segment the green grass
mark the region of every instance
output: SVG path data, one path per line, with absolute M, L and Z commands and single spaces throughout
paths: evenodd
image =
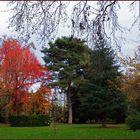
M 124 124 L 118 125 L 108 125 L 108 128 L 101 128 L 100 125 L 88 124 L 75 124 L 71 125 L 65 124 L 59 124 L 57 125 L 56 126 L 56 133 L 55 135 L 53 127 L 49 126 L 50 127 L 10 127 L 7 125 L 0 125 L 0 139 L 48 139 L 57 139 L 55 138 L 62 139 L 77 139 L 75 138 L 84 139 L 94 139 L 92 138 L 99 139 L 119 139 L 117 138 L 126 139 L 134 139 L 139 138 L 140 140 L 140 130 L 134 132 L 128 129 Z

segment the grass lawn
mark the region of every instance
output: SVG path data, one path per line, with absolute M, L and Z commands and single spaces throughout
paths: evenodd
M 128 129 L 124 124 L 118 125 L 108 125 L 108 128 L 101 128 L 100 125 L 88 124 L 74 124 L 70 125 L 66 124 L 60 124 L 56 125 L 56 133 L 55 135 L 53 127 L 50 126 L 46 127 L 11 127 L 4 125 L 1 124 L 0 127 L 0 139 L 48 139 L 46 138 L 51 139 L 68 139 L 68 138 L 72 139 L 76 138 L 83 139 L 98 139 L 96 138 L 101 139 L 105 138 L 114 139 L 118 138 L 125 139 L 132 139 L 136 138 L 140 139 L 140 130 L 134 132 Z

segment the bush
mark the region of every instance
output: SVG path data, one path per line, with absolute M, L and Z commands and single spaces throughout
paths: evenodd
M 8 120 L 11 126 L 24 126 L 22 127 L 29 126 L 46 126 L 50 125 L 50 117 L 47 115 L 36 115 L 28 116 L 22 115 L 20 116 L 9 116 Z
M 0 116 L 0 123 L 6 123 L 6 118 L 5 118 L 2 116 Z
M 140 113 L 135 111 L 136 112 L 131 113 L 128 117 L 127 116 L 126 123 L 131 130 L 136 131 L 138 129 L 140 129 Z

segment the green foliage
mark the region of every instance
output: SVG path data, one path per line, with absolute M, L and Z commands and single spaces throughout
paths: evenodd
M 0 115 L 0 123 L 4 123 L 5 122 L 5 118 Z
M 89 49 L 85 43 L 85 42 L 77 38 L 69 37 L 64 37 L 62 38 L 58 38 L 54 43 L 50 42 L 49 45 L 51 47 L 47 48 L 45 48 L 41 51 L 44 53 L 44 57 L 43 58 L 47 67 L 51 70 L 52 70 L 53 76 L 51 85 L 53 86 L 55 83 L 58 87 L 59 85 L 67 95 L 68 113 L 68 122 L 71 123 L 72 123 L 72 109 L 71 94 L 71 90 L 72 86 L 78 86 L 85 82 L 83 77 L 84 73 L 84 69 L 89 65 L 90 56 L 90 52 Z M 56 71 L 59 74 L 55 75 Z
M 83 69 L 88 65 L 90 57 L 89 54 L 89 50 L 87 46 L 86 47 L 85 42 L 77 38 L 68 37 L 64 37 L 62 38 L 58 38 L 54 43 L 52 42 L 49 43 L 50 48 L 45 48 L 41 51 L 44 55 L 43 59 L 48 67 L 48 68 L 54 72 L 58 72 L 58 77 L 59 83 L 56 84 L 58 84 L 62 87 L 67 87 L 67 83 L 70 81 L 74 82 L 74 84 L 79 83 L 77 82 L 81 80 L 81 77 L 80 79 L 78 78 L 82 76 Z M 55 79 L 56 81 L 56 76 Z
M 79 94 L 79 98 L 75 93 L 73 96 L 74 100 L 74 102 L 73 106 L 75 107 L 73 111 L 74 111 L 73 116 L 74 114 L 74 118 L 79 118 L 80 120 L 80 122 L 84 122 L 88 120 L 103 121 L 105 121 L 105 119 L 109 118 L 113 120 L 117 123 L 124 122 L 126 116 L 127 108 L 127 100 L 126 95 L 119 91 L 114 88 L 105 88 L 94 85 L 86 85 L 81 91 Z M 78 97 L 74 97 L 75 96 L 77 96 Z
M 87 75 L 89 79 L 92 83 L 94 83 L 99 86 L 106 86 L 110 85 L 109 81 L 111 81 L 115 80 L 116 77 L 121 75 L 121 73 L 119 71 L 119 66 L 116 60 L 115 59 L 115 55 L 113 49 L 110 47 L 108 45 L 104 40 L 100 40 L 97 44 L 95 48 L 92 52 L 91 65 L 88 71 L 87 70 Z
M 50 119 L 48 115 L 36 115 L 28 116 L 23 115 L 19 116 L 9 116 L 9 118 L 8 119 L 11 126 L 18 126 L 20 127 L 25 126 L 23 127 L 28 126 L 48 126 L 50 123 Z
M 128 117 L 126 119 L 126 123 L 131 130 L 136 131 L 138 129 L 140 129 L 140 112 L 136 111 L 132 111 Z
M 127 97 L 120 91 L 119 86 L 119 82 L 117 81 L 117 77 L 118 77 L 122 74 L 119 70 L 119 66 L 117 62 L 114 57 L 114 53 L 111 47 L 108 47 L 105 41 L 101 40 L 101 41 L 97 43 L 97 45 L 93 51 L 92 52 L 92 56 L 91 60 L 90 67 L 88 67 L 86 73 L 85 72 L 85 77 L 88 81 L 88 82 L 84 84 L 84 86 L 80 88 L 80 92 L 77 88 L 73 93 L 74 95 L 76 91 L 80 93 L 77 96 L 73 95 L 73 104 L 74 112 L 73 114 L 74 118 L 79 118 L 80 122 L 84 122 L 87 120 L 91 120 L 100 121 L 104 122 L 107 118 L 113 119 L 116 122 L 123 122 L 126 115 L 127 107 Z M 77 109 L 75 107 L 76 105 Z

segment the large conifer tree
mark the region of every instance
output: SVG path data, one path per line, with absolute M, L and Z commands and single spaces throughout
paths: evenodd
M 41 51 L 43 52 L 45 56 L 43 58 L 48 68 L 54 72 L 58 72 L 58 82 L 55 82 L 55 85 L 59 86 L 65 90 L 67 96 L 68 112 L 68 123 L 72 124 L 72 107 L 71 94 L 71 90 L 72 86 L 79 85 L 77 84 L 81 83 L 83 78 L 82 77 L 83 69 L 88 65 L 90 56 L 89 58 L 88 48 L 85 44 L 85 42 L 79 39 L 71 37 L 65 37 L 61 38 L 58 38 L 54 43 L 52 42 L 49 43 L 49 48 L 45 48 Z
M 85 122 L 88 119 L 92 120 L 93 119 L 98 121 L 100 120 L 103 124 L 106 120 L 106 118 L 109 118 L 114 119 L 119 122 L 123 120 L 125 116 L 125 113 L 127 109 L 126 98 L 124 94 L 119 90 L 119 83 L 117 80 L 118 77 L 122 75 L 119 69 L 119 66 L 116 60 L 115 61 L 115 56 L 113 51 L 111 47 L 108 47 L 107 43 L 103 40 L 102 39 L 97 42 L 95 49 L 92 52 L 91 64 L 86 73 L 85 74 L 85 78 L 89 81 L 83 86 L 85 87 L 82 87 L 79 95 L 73 95 L 73 102 L 76 102 L 72 105 L 78 107 L 73 111 L 73 115 L 74 119 L 79 117 L 81 122 Z

